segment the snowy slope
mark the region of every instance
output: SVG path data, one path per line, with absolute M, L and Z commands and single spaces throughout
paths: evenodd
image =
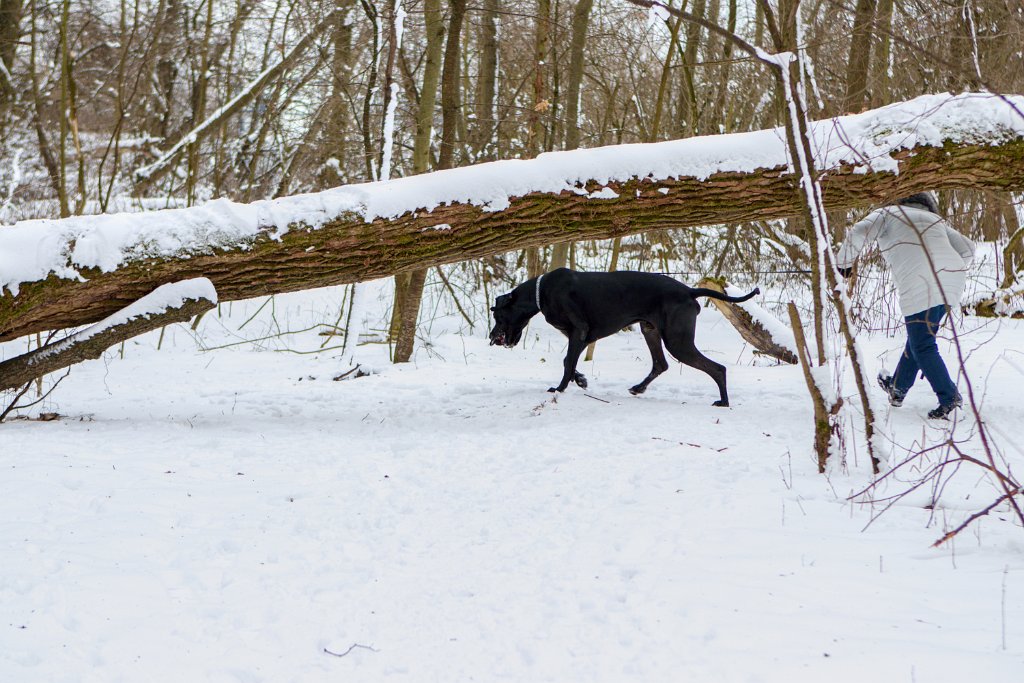
M 732 409 L 714 409 L 711 379 L 675 363 L 641 398 L 626 392 L 650 367 L 641 335 L 624 333 L 599 343 L 595 361 L 580 368 L 592 381 L 587 393 L 573 386 L 555 401 L 544 391 L 560 373 L 563 339 L 539 320 L 531 326 L 524 349 L 488 348 L 484 329 L 459 336 L 455 317 L 434 320 L 412 366 L 388 366 L 383 345 L 360 346 L 354 359 L 378 374 L 335 383 L 330 378 L 353 365 L 336 350 L 304 356 L 272 349 L 314 350 L 326 339 L 310 332 L 203 353 L 184 325 L 169 329 L 159 352 L 155 333 L 75 370 L 45 409 L 65 416 L 53 422 L 15 421 L 0 425 L 0 549 L 0 681 L 795 681 L 1011 681 L 1024 665 L 1024 547 L 1020 530 L 998 513 L 941 550 L 929 546 L 943 531 L 994 499 L 992 489 L 974 472 L 954 479 L 933 512 L 928 489 L 917 492 L 869 525 L 876 507 L 845 500 L 868 481 L 868 464 L 857 458 L 827 478 L 817 474 L 810 452 L 810 412 L 799 368 L 756 363 L 733 329 L 711 307 L 699 317 L 698 346 L 728 367 Z M 1018 434 L 1024 325 L 1006 320 L 968 331 L 971 376 L 984 391 L 986 418 L 1006 436 Z M 210 347 L 334 320 L 337 289 L 280 297 L 245 326 L 262 301 L 228 304 L 202 321 L 202 344 Z M 936 444 L 950 433 L 923 420 L 932 400 L 921 387 L 885 419 L 901 444 Z M 871 365 L 893 364 L 901 339 L 865 338 Z M 960 416 L 954 434 L 973 453 L 972 418 Z M 1000 442 L 1019 473 L 1024 457 L 1012 437 Z M 906 488 L 895 480 L 879 496 Z

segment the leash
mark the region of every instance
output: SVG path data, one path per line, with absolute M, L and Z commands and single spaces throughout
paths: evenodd
M 764 271 L 742 272 L 735 271 L 730 274 L 756 275 L 771 274 L 811 274 L 811 270 L 779 270 L 777 271 Z M 683 271 L 671 272 L 655 271 L 656 274 L 667 275 L 696 275 L 705 276 L 707 273 L 696 271 Z
M 544 274 L 540 274 L 537 278 L 536 283 L 535 296 L 535 300 L 538 312 L 542 312 L 540 302 L 540 288 L 541 280 Z

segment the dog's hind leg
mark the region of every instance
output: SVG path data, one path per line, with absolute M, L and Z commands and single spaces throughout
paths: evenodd
M 646 378 L 640 383 L 630 388 L 630 393 L 634 395 L 642 394 L 653 380 L 668 369 L 668 364 L 663 351 L 661 336 L 656 327 L 648 322 L 642 321 L 640 327 L 652 357 L 652 369 Z
M 726 384 L 726 368 L 701 354 L 694 343 L 695 335 L 696 316 L 699 312 L 699 307 L 695 302 L 681 305 L 670 313 L 667 326 L 663 331 L 663 339 L 666 347 L 673 357 L 682 363 L 706 373 L 716 382 L 720 392 L 720 399 L 711 405 L 720 407 L 729 407 L 729 402 Z

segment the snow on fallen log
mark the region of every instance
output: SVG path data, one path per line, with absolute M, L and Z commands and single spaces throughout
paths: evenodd
M 980 293 L 971 300 L 962 304 L 963 312 L 983 317 L 999 317 L 1024 318 L 1024 284 L 1019 277 L 1017 282 L 1009 287 L 983 293 Z
M 782 128 L 743 133 L 542 154 L 535 159 L 499 161 L 375 183 L 344 186 L 321 192 L 244 204 L 218 199 L 197 207 L 127 215 L 109 215 L 26 221 L 0 228 L 0 286 L 16 296 L 21 284 L 43 280 L 52 274 L 60 278 L 79 279 L 86 268 L 109 272 L 130 262 L 155 258 L 182 258 L 250 247 L 259 236 L 279 240 L 294 228 L 316 228 L 344 217 L 366 222 L 434 210 L 444 205 L 467 204 L 491 213 L 505 210 L 513 199 L 537 193 L 553 194 L 568 193 L 606 202 L 616 191 L 607 185 L 637 179 L 661 180 L 687 178 L 703 180 L 720 173 L 751 173 L 764 169 L 791 168 Z M 930 95 L 859 114 L 818 121 L 812 125 L 815 166 L 822 171 L 845 169 L 854 173 L 899 172 L 899 161 L 892 155 L 901 150 L 957 144 L 998 145 L 1024 138 L 1024 97 L 971 93 Z
M 749 343 L 760 353 L 789 364 L 798 364 L 797 346 L 792 329 L 776 318 L 770 313 L 752 300 L 736 303 L 710 298 L 708 299 L 738 331 L 743 339 Z M 696 286 L 715 290 L 733 297 L 741 297 L 747 293 L 740 289 L 710 278 L 704 278 Z
M 217 302 L 217 292 L 208 278 L 195 278 L 163 285 L 144 297 L 93 325 L 63 339 L 17 357 L 0 362 L 0 391 L 17 388 L 47 374 L 85 360 L 98 358 L 106 349 L 128 339 L 172 323 L 183 322 L 214 307 Z

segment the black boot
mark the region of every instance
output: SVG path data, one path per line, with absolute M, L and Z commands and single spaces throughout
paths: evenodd
M 936 408 L 928 412 L 928 418 L 933 419 L 948 419 L 948 416 L 956 409 L 962 407 L 963 402 L 962 397 L 958 392 L 953 400 L 953 401 L 947 404 L 941 404 Z
M 900 407 L 903 403 L 906 393 L 895 388 L 892 376 L 887 373 L 884 370 L 878 373 L 877 380 L 879 385 L 888 396 L 890 405 L 894 407 Z

